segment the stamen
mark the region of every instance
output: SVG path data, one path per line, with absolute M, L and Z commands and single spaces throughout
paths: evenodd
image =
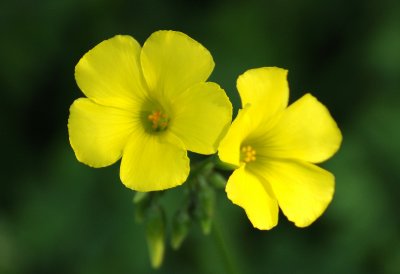
M 256 160 L 256 152 L 253 148 L 252 146 L 248 145 L 247 146 L 243 146 L 241 149 L 241 161 L 247 163 L 251 162 Z
M 147 117 L 150 122 L 151 120 L 152 125 L 152 129 L 156 131 L 161 131 L 166 129 L 168 125 L 168 116 L 164 113 L 160 111 L 153 111 L 151 115 L 150 113 Z

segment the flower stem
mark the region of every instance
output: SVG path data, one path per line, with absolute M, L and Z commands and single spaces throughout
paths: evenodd
M 222 257 L 222 260 L 224 264 L 224 268 L 225 268 L 227 274 L 239 274 L 238 268 L 234 265 L 233 261 L 228 251 L 228 249 L 223 239 L 222 234 L 220 230 L 218 225 L 216 223 L 216 218 L 213 220 L 214 224 L 212 231 L 212 234 L 215 241 L 215 243 Z

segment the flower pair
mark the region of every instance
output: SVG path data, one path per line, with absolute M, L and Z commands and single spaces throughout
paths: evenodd
M 239 77 L 237 85 L 242 101 L 242 108 L 231 126 L 232 106 L 223 89 L 213 82 L 206 82 L 214 67 L 212 56 L 202 45 L 180 32 L 168 31 L 159 31 L 152 34 L 142 47 L 132 37 L 118 35 L 99 44 L 82 57 L 75 69 L 75 77 L 79 87 L 87 97 L 78 99 L 71 105 L 68 125 L 70 141 L 78 160 L 92 167 L 102 167 L 110 165 L 122 158 L 120 172 L 121 181 L 129 188 L 139 191 L 150 191 L 161 190 L 177 186 L 186 181 L 190 171 L 187 151 L 209 155 L 217 152 L 221 160 L 237 168 L 229 179 L 226 188 L 227 195 L 234 203 L 244 208 L 254 226 L 261 229 L 269 229 L 276 225 L 278 217 L 278 203 L 286 216 L 298 226 L 306 226 L 317 218 L 330 202 L 334 189 L 334 178 L 330 173 L 312 164 L 324 161 L 335 153 L 341 143 L 341 134 L 326 108 L 313 97 L 308 94 L 287 108 L 289 93 L 285 70 L 277 68 L 263 68 L 250 70 Z

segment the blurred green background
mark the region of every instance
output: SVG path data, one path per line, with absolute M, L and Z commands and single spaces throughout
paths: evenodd
M 74 99 L 83 96 L 75 84 L 74 67 L 82 55 L 99 42 L 118 34 L 131 34 L 142 44 L 151 33 L 160 29 L 170 29 L 183 31 L 207 47 L 214 56 L 216 67 L 210 79 L 224 87 L 237 109 L 238 97 L 235 85 L 237 76 L 247 69 L 264 66 L 277 66 L 289 69 L 291 102 L 310 91 L 329 108 L 343 132 L 344 140 L 341 151 L 323 166 L 335 174 L 337 187 L 333 202 L 322 217 L 308 228 L 298 229 L 281 215 L 279 225 L 271 231 L 253 230 L 242 209 L 231 204 L 222 191 L 218 197 L 216 222 L 237 273 L 400 273 L 400 220 L 399 216 L 400 180 L 400 1 L 383 0 L 377 1 L 328 1 L 306 0 L 302 1 L 208 0 L 187 1 L 61 0 L 0 1 L 0 86 L 2 101 L 0 120 L 2 148 L 0 203 L 0 274 L 40 273 L 225 273 L 224 260 L 212 236 L 204 237 L 196 225 L 179 251 L 175 252 L 168 247 L 164 264 L 158 271 L 151 269 L 142 225 L 136 223 L 133 216 L 132 192 L 120 183 L 118 174 L 119 164 L 104 169 L 93 169 L 77 162 L 68 141 L 67 127 L 68 109 Z

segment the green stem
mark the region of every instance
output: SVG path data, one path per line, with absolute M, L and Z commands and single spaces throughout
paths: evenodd
M 223 239 L 222 234 L 220 230 L 218 225 L 216 223 L 216 218 L 212 221 L 214 221 L 214 225 L 212 230 L 212 234 L 215 241 L 217 247 L 222 256 L 225 269 L 227 274 L 239 274 L 238 268 L 234 266 L 233 260 L 232 259 L 229 254 L 228 249 Z
M 223 162 L 215 155 L 213 158 L 214 164 L 215 164 L 215 168 L 220 170 L 227 171 L 233 171 L 239 167 L 234 165 Z
M 216 156 L 214 155 L 212 155 L 198 162 L 191 166 L 191 174 L 196 175 L 200 172 L 201 172 L 204 167 L 209 164 L 212 164 L 212 169 L 215 165 L 215 161 L 216 162 L 215 158 Z

